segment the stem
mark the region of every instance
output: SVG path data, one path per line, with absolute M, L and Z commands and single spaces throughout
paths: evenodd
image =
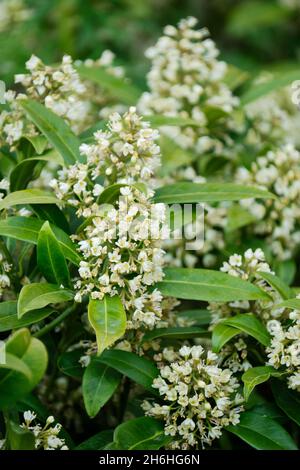
M 68 308 L 51 322 L 45 326 L 43 328 L 33 335 L 34 337 L 39 338 L 43 336 L 52 330 L 66 318 L 76 310 L 77 306 L 76 304 Z

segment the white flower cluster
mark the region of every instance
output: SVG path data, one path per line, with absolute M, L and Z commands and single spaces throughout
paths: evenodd
M 31 11 L 25 5 L 23 0 L 1 0 L 0 5 L 0 32 L 7 31 L 10 27 L 14 27 L 15 24 L 25 21 L 31 16 Z
M 300 312 L 296 310 L 290 312 L 289 317 L 290 321 L 285 324 L 276 320 L 270 320 L 267 325 L 267 327 L 272 337 L 271 343 L 266 351 L 268 355 L 268 364 L 271 365 L 277 369 L 283 369 L 283 372 L 288 374 L 288 384 L 289 388 L 294 389 L 300 392 Z
M 162 268 L 164 252 L 161 248 L 162 240 L 165 236 L 165 208 L 163 204 L 152 204 L 150 200 L 153 194 L 149 189 L 145 189 L 141 183 L 146 183 L 151 186 L 154 171 L 160 164 L 160 149 L 156 142 L 158 135 L 157 131 L 153 131 L 136 113 L 133 107 L 122 117 L 115 113 L 109 119 L 108 130 L 95 133 L 96 144 L 81 145 L 81 153 L 87 156 L 86 163 L 74 165 L 59 172 L 59 178 L 50 182 L 59 198 L 66 201 L 77 209 L 77 215 L 90 219 L 88 224 L 76 239 L 79 249 L 84 259 L 80 264 L 79 273 L 80 277 L 74 286 L 78 291 L 75 298 L 79 303 L 84 295 L 89 295 L 94 299 L 102 299 L 105 294 L 113 295 L 120 294 L 128 315 L 128 328 L 138 328 L 141 324 L 152 328 L 161 316 L 161 294 L 156 290 L 149 292 L 149 287 L 163 278 Z M 115 183 L 124 184 L 119 189 L 120 197 L 110 205 L 99 199 L 105 188 Z M 101 184 L 97 182 L 102 177 Z
M 9 264 L 4 255 L 0 250 L 0 300 L 5 290 L 6 289 L 10 287 L 11 283 L 11 281 L 9 275 L 8 275 L 12 268 L 11 264 Z
M 255 223 L 252 228 L 255 234 L 266 236 L 266 240 L 274 254 L 281 260 L 290 259 L 300 242 L 300 154 L 293 145 L 287 144 L 275 151 L 270 151 L 265 155 L 259 157 L 252 163 L 250 171 L 243 167 L 239 168 L 235 178 L 237 183 L 245 185 L 255 185 L 273 192 L 278 198 L 274 200 L 268 200 L 254 201 L 250 199 L 241 201 L 240 204 L 245 207 L 258 219 Z
M 51 426 L 55 420 L 53 416 L 49 416 L 44 427 L 39 424 L 35 424 L 36 416 L 35 412 L 29 411 L 25 411 L 23 417 L 24 415 L 24 422 L 21 426 L 22 428 L 32 432 L 35 438 L 35 449 L 54 450 L 68 450 L 68 449 L 63 438 L 58 437 L 61 430 L 61 425 L 56 423 L 54 427 Z
M 148 75 L 149 92 L 143 94 L 138 105 L 142 113 L 149 114 L 158 114 L 173 117 L 189 118 L 197 122 L 197 126 L 178 127 L 163 126 L 160 131 L 175 140 L 181 147 L 194 149 L 200 153 L 212 152 L 217 155 L 221 154 L 224 150 L 224 141 L 229 139 L 228 130 L 231 126 L 231 120 L 228 115 L 238 105 L 238 99 L 232 95 L 230 89 L 222 81 L 226 72 L 226 63 L 217 59 L 219 52 L 214 43 L 208 36 L 208 31 L 204 29 L 198 30 L 194 29 L 197 23 L 196 18 L 190 17 L 180 21 L 177 28 L 169 25 L 164 28 L 164 35 L 158 41 L 156 45 L 147 50 L 146 55 L 152 62 L 152 68 Z M 219 111 L 223 117 L 222 124 L 215 135 L 209 127 L 209 112 L 212 108 Z
M 270 296 L 270 300 L 242 301 L 236 301 L 227 303 L 213 302 L 209 303 L 208 308 L 212 314 L 212 325 L 225 318 L 233 316 L 234 314 L 251 312 L 259 317 L 265 323 L 272 318 L 280 318 L 285 316 L 286 310 L 283 308 L 278 308 L 275 304 L 279 304 L 282 300 L 279 294 L 259 276 L 259 272 L 265 272 L 274 274 L 265 260 L 265 255 L 261 249 L 251 250 L 253 249 L 247 249 L 243 256 L 236 254 L 230 256 L 229 260 L 222 265 L 221 271 L 250 282 L 264 290 Z
M 175 449 L 181 449 L 200 448 L 206 445 L 211 445 L 213 440 L 221 436 L 223 428 L 231 424 L 235 425 L 239 423 L 239 418 L 242 407 L 243 398 L 237 392 L 239 385 L 229 369 L 221 369 L 218 364 L 218 356 L 210 351 L 205 354 L 202 346 L 183 347 L 177 352 L 170 348 L 165 350 L 156 358 L 161 361 L 159 377 L 154 380 L 153 387 L 157 389 L 164 400 L 164 404 L 144 402 L 143 407 L 147 415 L 165 420 L 165 434 L 174 437 L 168 447 Z

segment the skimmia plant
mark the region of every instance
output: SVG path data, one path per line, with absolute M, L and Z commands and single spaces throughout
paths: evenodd
M 34 55 L 26 63 L 26 73 L 16 75 L 13 90 L 7 90 L 0 114 L 0 314 L 0 448 L 7 450 L 27 449 L 64 450 L 237 449 L 242 448 L 294 450 L 299 446 L 300 406 L 300 306 L 297 259 L 300 243 L 300 155 L 289 125 L 298 111 L 282 104 L 289 81 L 283 76 L 279 81 L 262 74 L 254 78 L 218 59 L 219 51 L 206 29 L 198 30 L 195 18 L 186 18 L 176 26 L 167 26 L 158 42 L 145 53 L 152 65 L 147 76 L 148 90 L 140 90 L 114 62 L 114 55 L 107 50 L 96 60 L 76 61 L 66 54 L 58 64 L 47 65 Z M 14 2 L 16 21 L 22 13 L 22 2 Z

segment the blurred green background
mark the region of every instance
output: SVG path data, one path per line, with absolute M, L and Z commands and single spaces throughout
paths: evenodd
M 222 58 L 233 64 L 252 72 L 274 63 L 296 63 L 300 56 L 300 0 L 103 0 L 0 0 L 0 47 L 1 53 L 0 76 L 9 84 L 12 80 L 13 74 L 23 71 L 25 62 L 33 52 L 47 63 L 58 62 L 64 53 L 71 54 L 74 59 L 97 58 L 104 49 L 111 49 L 117 56 L 117 62 L 125 66 L 128 75 L 142 86 L 149 66 L 144 56 L 145 49 L 156 41 L 161 34 L 163 26 L 167 24 L 174 24 L 183 17 L 190 15 L 196 16 L 199 20 L 199 25 L 208 27 L 222 54 Z M 22 4 L 27 12 L 23 20 L 7 16 L 8 2 L 11 8 L 15 4 Z

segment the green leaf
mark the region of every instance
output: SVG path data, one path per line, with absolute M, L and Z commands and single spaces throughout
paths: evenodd
M 5 363 L 0 363 L 0 369 L 6 369 L 14 371 L 19 372 L 25 376 L 28 380 L 31 380 L 32 378 L 31 370 L 30 369 L 25 362 L 24 362 L 16 356 L 12 354 L 6 352 L 5 357 Z
M 254 187 L 227 183 L 192 183 L 184 182 L 164 186 L 155 190 L 154 202 L 161 202 L 170 204 L 179 203 L 215 202 L 222 201 L 230 201 L 253 198 L 262 198 L 273 199 L 277 197 L 269 192 Z
M 106 348 L 114 343 L 118 339 L 123 336 L 126 330 L 126 326 L 127 320 L 125 310 L 119 297 L 115 296 L 111 297 L 106 294 L 102 300 L 90 300 L 88 308 L 88 317 L 91 325 L 95 331 L 97 340 L 98 354 L 101 354 Z
M 17 301 L 8 301 L 0 303 L 0 332 L 8 331 L 14 329 L 18 329 L 32 324 L 40 321 L 49 316 L 54 310 L 51 308 L 45 308 L 40 310 L 36 310 L 29 313 L 24 317 L 18 320 L 17 309 Z
M 241 206 L 237 205 L 234 205 L 228 209 L 227 214 L 227 224 L 226 229 L 228 232 L 236 230 L 255 222 L 257 220 L 255 216 L 254 216 L 246 209 Z
M 241 414 L 240 423 L 234 426 L 231 425 L 225 428 L 226 430 L 236 435 L 252 447 L 258 450 L 297 450 L 295 443 L 291 437 L 283 427 L 274 420 L 249 411 Z
M 20 329 L 6 342 L 6 352 L 15 355 L 27 365 L 31 372 L 31 379 L 29 379 L 19 372 L 15 371 L 8 371 L 0 370 L 0 408 L 2 409 L 12 405 L 17 401 L 21 399 L 29 393 L 40 381 L 44 375 L 46 370 L 48 360 L 47 351 L 43 343 L 39 340 L 30 336 L 28 329 Z
M 160 138 L 160 145 L 162 157 L 162 161 L 161 172 L 163 175 L 167 175 L 183 165 L 187 165 L 192 162 L 196 158 L 194 153 L 186 149 L 181 148 L 178 144 L 171 139 L 166 137 L 164 134 Z
M 151 126 L 156 127 L 165 126 L 192 127 L 202 127 L 203 125 L 201 122 L 193 119 L 179 116 L 152 115 L 145 115 L 144 118 L 145 121 L 149 122 Z
M 197 326 L 210 324 L 211 320 L 211 312 L 207 310 L 203 309 L 195 309 L 191 310 L 188 310 L 180 311 L 176 313 L 177 318 L 184 319 L 189 322 L 193 322 L 193 326 L 197 325 Z
M 63 210 L 59 209 L 57 205 L 49 204 L 36 204 L 31 206 L 32 212 L 40 219 L 56 226 L 68 234 L 70 233 L 70 229 L 69 224 L 65 216 Z
M 295 70 L 286 71 L 279 73 L 275 73 L 272 79 L 265 81 L 261 83 L 253 83 L 240 98 L 241 105 L 245 106 L 246 105 L 259 99 L 260 98 L 265 96 L 274 91 L 292 84 L 294 81 L 299 79 L 299 67 Z
M 215 353 L 218 353 L 226 343 L 230 341 L 233 337 L 239 334 L 240 334 L 240 330 L 237 329 L 230 326 L 225 325 L 223 322 L 219 322 L 213 329 L 212 336 L 212 348 Z
M 128 186 L 125 184 L 118 183 L 111 185 L 104 189 L 102 193 L 100 195 L 98 199 L 98 204 L 113 204 L 119 196 L 120 192 L 120 189 L 125 186 Z
M 262 366 L 260 367 L 254 367 L 247 370 L 242 376 L 242 380 L 244 383 L 244 396 L 246 401 L 248 401 L 250 395 L 254 388 L 258 385 L 269 380 L 271 376 L 279 376 L 282 374 L 272 367 L 270 366 Z
M 88 415 L 92 418 L 96 416 L 100 410 L 111 397 L 117 388 L 121 380 L 121 376 L 117 371 L 102 363 L 96 358 L 92 358 L 91 362 L 86 369 L 83 376 L 82 388 L 84 403 Z
M 35 438 L 34 433 L 30 431 L 21 427 L 17 424 L 10 420 L 7 424 L 7 437 L 9 445 L 10 450 L 35 450 Z
M 150 417 L 139 417 L 141 418 L 132 419 L 120 425 L 115 429 L 114 436 L 114 442 L 118 449 L 127 450 L 157 450 L 163 447 L 172 439 L 170 436 L 166 436 L 164 432 L 164 425 L 159 421 Z
M 9 208 L 16 205 L 23 205 L 21 206 L 36 204 L 56 204 L 61 202 L 50 193 L 39 189 L 25 189 L 8 194 L 0 203 L 0 210 Z
M 153 380 L 158 376 L 158 370 L 154 363 L 142 357 L 130 352 L 119 350 L 107 350 L 99 357 L 99 361 L 115 369 L 122 374 L 125 375 L 135 382 L 141 385 L 145 388 L 155 393 L 154 389 L 152 387 Z
M 62 250 L 52 230 L 48 221 L 43 224 L 40 230 L 38 237 L 37 250 L 37 263 L 40 270 L 48 281 L 54 284 L 66 286 L 70 285 L 70 277 L 67 263 Z
M 38 237 L 41 227 L 44 225 L 45 221 L 34 218 L 15 216 L 0 221 L 0 235 L 35 244 L 38 244 Z M 67 234 L 59 228 L 51 224 L 50 226 L 55 235 L 60 247 L 67 259 L 71 261 L 73 264 L 78 265 L 81 259 L 76 250 L 76 247 Z
M 176 339 L 185 339 L 201 337 L 206 336 L 210 336 L 206 329 L 190 326 L 192 327 L 181 327 L 159 328 L 155 329 L 148 332 L 143 336 L 142 341 L 150 341 L 157 338 Z
M 80 141 L 71 130 L 70 128 L 63 119 L 41 104 L 32 100 L 27 99 L 20 102 L 29 117 L 63 158 L 66 165 L 71 165 L 78 161 L 84 161 L 79 151 Z
M 273 274 L 272 274 L 268 272 L 259 271 L 258 274 L 261 277 L 272 287 L 278 292 L 283 299 L 288 299 L 292 296 L 292 292 L 290 288 L 279 278 Z
M 112 442 L 113 436 L 113 431 L 109 430 L 104 430 L 106 431 L 102 431 L 95 435 L 89 438 L 77 446 L 74 450 L 101 450 L 105 448 L 105 446 Z
M 83 366 L 79 362 L 80 358 L 84 355 L 84 351 L 81 349 L 77 349 L 70 351 L 68 351 L 59 356 L 57 363 L 60 371 L 65 374 L 71 377 L 81 378 L 83 376 L 84 370 Z
M 231 327 L 236 328 L 253 337 L 265 346 L 268 346 L 270 341 L 270 336 L 265 326 L 253 315 L 251 313 L 247 314 L 238 314 L 231 318 L 225 320 L 221 323 Z
M 95 83 L 108 92 L 111 96 L 128 105 L 133 105 L 137 102 L 141 95 L 141 91 L 133 85 L 128 83 L 124 78 L 120 78 L 113 75 L 109 73 L 102 67 L 87 67 L 83 65 L 80 65 L 76 67 L 80 76 L 84 79 L 90 80 Z
M 37 164 L 41 162 L 53 161 L 62 166 L 63 162 L 59 159 L 53 153 L 51 154 L 42 156 L 38 156 L 29 158 L 27 158 L 19 163 L 15 167 L 10 174 L 10 190 L 11 192 L 24 189 L 33 178 L 34 180 L 34 171 Z
M 281 303 L 276 305 L 276 306 L 274 307 L 279 308 L 283 307 L 291 309 L 300 310 L 300 299 L 294 298 L 286 300 L 285 301 Z
M 292 390 L 288 388 L 286 383 L 282 381 L 278 380 L 271 380 L 271 386 L 272 390 L 275 401 L 279 408 L 292 420 L 297 423 L 298 426 L 300 426 L 300 399 L 299 392 Z
M 25 135 L 24 134 L 23 138 L 29 141 L 34 149 L 37 155 L 41 155 L 46 149 L 48 144 L 47 140 L 44 136 L 40 135 L 35 136 Z
M 222 272 L 204 269 L 180 268 L 169 268 L 165 269 L 165 276 L 163 280 L 157 284 L 157 288 L 161 291 L 163 295 L 184 299 L 208 301 L 218 301 L 251 300 L 264 299 L 269 300 L 269 295 L 256 286 L 244 280 L 234 277 Z
M 63 289 L 57 285 L 42 283 L 32 283 L 24 286 L 20 292 L 18 300 L 18 317 L 20 318 L 27 312 L 38 309 L 41 309 L 46 306 L 53 303 L 57 303 L 66 302 L 72 300 L 74 295 L 72 291 Z

